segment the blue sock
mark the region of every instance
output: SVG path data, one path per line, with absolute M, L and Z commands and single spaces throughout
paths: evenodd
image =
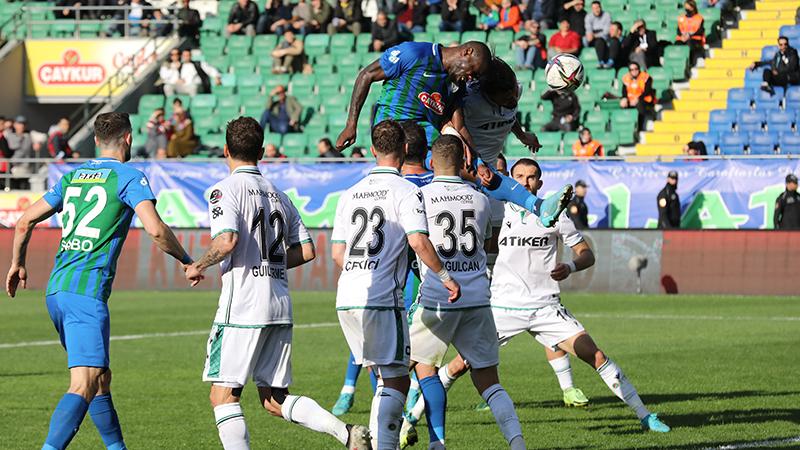
M 346 372 L 344 383 L 345 386 L 350 386 L 355 388 L 359 376 L 361 371 L 362 366 L 355 364 L 355 359 L 351 352 L 349 359 L 347 367 Z
M 79 395 L 71 393 L 67 393 L 62 398 L 56 407 L 52 415 L 49 430 L 44 448 L 64 449 L 69 443 L 77 432 L 89 406 L 85 399 Z
M 490 186 L 481 186 L 482 191 L 487 195 L 498 200 L 512 203 L 522 207 L 533 213 L 538 215 L 538 207 L 539 198 L 532 194 L 521 185 L 511 178 L 500 173 L 487 165 L 495 175 Z
M 372 389 L 373 389 L 373 393 L 377 391 L 378 382 L 378 378 L 372 370 L 370 370 L 370 378 Z
M 111 393 L 96 396 L 89 405 L 88 411 L 107 449 L 112 450 L 125 450 L 126 447 L 124 443 L 118 416 L 114 407 L 111 395 Z
M 438 375 L 434 375 L 425 378 L 420 381 L 420 385 L 425 402 L 425 411 L 429 432 L 430 442 L 444 441 L 445 437 L 445 425 L 446 393 L 444 387 Z

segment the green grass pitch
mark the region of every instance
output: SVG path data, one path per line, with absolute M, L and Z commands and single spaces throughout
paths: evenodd
M 646 404 L 674 429 L 667 436 L 642 432 L 633 413 L 614 397 L 591 368 L 573 357 L 573 372 L 576 383 L 592 401 L 587 411 L 561 407 L 559 387 L 538 343 L 523 334 L 501 350 L 501 381 L 515 402 L 529 448 L 565 449 L 698 448 L 800 437 L 800 336 L 800 298 L 685 296 L 654 296 L 567 294 L 563 300 L 607 354 L 614 358 L 637 388 Z M 134 339 L 113 341 L 111 348 L 114 397 L 128 446 L 133 449 L 220 449 L 208 396 L 208 386 L 201 381 L 207 334 L 216 306 L 216 292 L 115 292 L 110 301 L 112 336 L 141 335 Z M 5 420 L 0 421 L 0 449 L 38 449 L 46 435 L 50 413 L 69 384 L 65 354 L 60 345 L 8 346 L 15 343 L 57 340 L 48 318 L 41 292 L 25 292 L 17 299 L 0 301 L 0 406 Z M 338 396 L 348 351 L 335 317 L 333 293 L 295 293 L 295 323 L 319 325 L 295 329 L 292 392 L 311 396 L 328 409 Z M 467 378 L 460 380 L 448 394 L 448 445 L 455 449 L 501 449 L 506 445 L 490 413 L 472 410 L 480 399 Z M 243 403 L 254 448 L 309 449 L 339 448 L 335 440 L 267 415 L 260 407 L 253 386 L 244 389 Z M 343 417 L 345 421 L 367 423 L 371 391 L 368 377 L 362 372 L 353 412 Z M 70 448 L 103 448 L 98 434 L 88 416 Z M 418 449 L 426 449 L 427 433 L 423 424 Z M 176 333 L 171 336 L 151 336 L 158 333 Z

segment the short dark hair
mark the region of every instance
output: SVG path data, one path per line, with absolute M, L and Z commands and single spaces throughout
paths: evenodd
M 422 164 L 426 157 L 428 149 L 428 144 L 425 129 L 415 121 L 402 121 L 400 124 L 403 130 L 405 137 L 406 151 L 405 162 Z
M 580 133 L 587 132 L 591 134 L 591 130 L 587 127 L 585 127 L 580 130 Z
M 780 42 L 782 40 L 786 40 L 787 44 L 787 46 L 790 42 L 788 37 L 783 35 L 782 35 L 780 36 L 779 36 L 777 41 Z
M 393 156 L 400 160 L 404 159 L 405 147 L 405 137 L 403 129 L 398 121 L 387 119 L 375 125 L 371 132 L 371 136 L 372 146 L 376 153 L 385 156 Z
M 489 66 L 489 70 L 481 81 L 481 89 L 490 97 L 495 95 L 515 90 L 517 86 L 517 79 L 514 71 L 506 62 L 499 58 L 493 57 Z
M 633 65 L 635 65 L 637 69 L 641 70 L 641 68 L 638 62 L 634 61 L 630 61 L 628 64 L 628 66 Z
M 318 143 L 323 143 L 326 145 L 328 149 L 332 149 L 333 147 L 332 141 L 328 138 L 327 137 L 319 139 Z
M 183 106 L 183 103 L 180 97 L 175 97 L 172 103 L 173 105 L 178 104 L 182 106 Z
M 234 159 L 246 162 L 256 161 L 259 159 L 264 140 L 264 134 L 263 130 L 257 121 L 253 118 L 240 116 L 239 118 L 229 121 L 226 127 L 226 143 L 229 155 Z
M 432 157 L 435 163 L 443 163 L 450 167 L 460 168 L 463 164 L 464 156 L 464 149 L 462 140 L 460 138 L 453 135 L 442 135 L 435 140 L 432 146 Z
M 617 26 L 621 31 L 623 28 L 621 22 L 617 21 L 612 21 L 611 24 Z
M 541 179 L 542 171 L 540 166 L 537 161 L 529 158 L 520 158 L 511 168 L 509 173 L 513 176 L 515 169 L 519 166 L 531 166 L 536 167 L 537 171 L 537 176 Z
M 593 5 L 596 4 L 602 7 L 601 2 L 597 0 L 593 0 L 591 4 Z
M 128 113 L 113 112 L 109 112 L 98 115 L 94 123 L 94 132 L 98 142 L 101 147 L 107 147 L 118 148 L 124 139 L 125 134 L 131 133 L 132 129 Z M 67 119 L 63 117 L 61 120 Z

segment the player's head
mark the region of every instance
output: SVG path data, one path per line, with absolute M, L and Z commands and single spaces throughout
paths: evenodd
M 481 89 L 490 101 L 497 105 L 510 109 L 517 108 L 519 89 L 516 76 L 512 68 L 504 61 L 494 56 L 491 61 L 489 70 L 485 76 L 481 79 Z
M 224 147 L 224 156 L 230 160 L 255 164 L 262 158 L 264 151 L 263 145 L 264 139 L 264 134 L 263 130 L 257 121 L 250 117 L 240 117 L 229 122 L 226 127 L 226 143 Z
M 541 176 L 541 169 L 537 161 L 529 158 L 521 158 L 511 167 L 511 177 L 516 181 L 527 189 L 531 193 L 536 194 L 542 185 Z
M 459 137 L 451 135 L 442 135 L 433 143 L 432 150 L 432 159 L 431 163 L 433 167 L 435 175 L 440 176 L 457 176 L 465 165 L 464 156 L 464 146 L 462 141 Z
M 405 142 L 406 148 L 404 164 L 423 165 L 428 149 L 427 137 L 424 128 L 416 122 L 412 121 L 400 121 L 405 137 Z
M 94 123 L 95 141 L 97 147 L 101 149 L 101 152 L 107 152 L 119 155 L 121 154 L 123 162 L 130 160 L 131 156 L 132 134 L 132 129 L 128 113 L 110 112 L 98 115 Z
M 504 175 L 508 176 L 509 174 L 508 169 L 508 165 L 507 161 L 505 157 L 501 152 L 499 155 L 498 153 L 498 158 L 496 163 L 496 167 L 497 171 Z
M 488 47 L 483 43 L 475 41 L 470 41 L 459 46 L 448 50 L 455 52 L 455 56 L 451 59 L 447 59 L 446 69 L 449 75 L 450 80 L 457 83 L 464 82 L 482 77 L 489 69 L 491 57 L 491 53 Z
M 383 162 L 394 166 L 395 164 L 398 168 L 402 165 L 405 158 L 405 137 L 403 129 L 399 122 L 389 119 L 376 124 L 371 131 L 371 150 L 373 154 L 377 159 L 379 164 Z

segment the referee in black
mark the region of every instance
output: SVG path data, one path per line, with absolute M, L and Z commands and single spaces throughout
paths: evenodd
M 797 191 L 798 185 L 798 179 L 796 175 L 792 174 L 788 174 L 785 179 L 785 186 L 786 190 L 778 196 L 775 206 L 774 219 L 774 225 L 775 229 L 788 230 L 795 230 L 800 229 L 800 195 Z

